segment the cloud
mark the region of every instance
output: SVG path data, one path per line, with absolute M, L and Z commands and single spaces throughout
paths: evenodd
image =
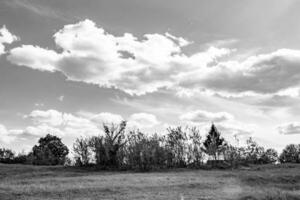
M 239 60 L 222 59 L 231 53 L 234 49 L 210 47 L 206 50 L 188 55 L 184 53 L 183 47 L 192 43 L 181 37 L 174 36 L 169 33 L 161 34 L 145 34 L 141 39 L 128 32 L 120 36 L 110 34 L 90 20 L 85 20 L 74 24 L 66 25 L 53 35 L 58 51 L 46 49 L 38 46 L 28 45 L 13 48 L 8 56 L 8 60 L 17 65 L 43 71 L 54 72 L 58 71 L 64 74 L 68 80 L 83 82 L 109 88 L 117 88 L 131 95 L 141 95 L 154 92 L 164 88 L 172 89 L 181 94 L 191 94 L 199 92 L 205 93 L 210 95 L 217 94 L 224 96 L 238 96 L 275 95 L 299 96 L 300 80 L 300 50 L 280 49 L 274 52 L 256 55 Z
M 58 54 L 54 51 L 41 48 L 41 47 L 29 45 L 22 45 L 21 47 L 17 47 L 10 50 L 10 54 L 7 59 L 17 65 L 23 65 L 33 69 L 37 69 L 41 71 L 47 71 L 52 72 L 56 71 L 56 63 L 59 61 L 60 55 Z
M 17 36 L 16 36 L 9 32 L 10 31 L 6 28 L 5 24 L 1 29 L 0 27 L 0 55 L 4 54 L 5 53 L 6 53 L 4 44 L 10 44 L 17 40 L 18 39 Z
M 25 118 L 30 118 L 33 122 L 35 124 L 47 124 L 51 126 L 59 126 L 63 125 L 64 121 L 64 118 L 63 113 L 60 112 L 55 110 L 49 110 L 45 111 L 39 110 L 35 110 L 30 113 L 30 114 L 25 116 Z
M 156 117 L 155 115 L 147 113 L 135 113 L 130 116 L 128 120 L 128 126 L 132 128 L 139 128 L 137 129 L 146 128 L 150 128 L 159 124 L 161 124 L 160 123 Z
M 234 118 L 231 114 L 224 112 L 220 112 L 214 113 L 202 110 L 195 110 L 181 115 L 179 118 L 180 118 L 180 120 L 186 121 L 199 123 L 206 122 L 221 122 L 231 120 Z
M 15 140 L 16 137 L 22 133 L 22 131 L 20 130 L 8 130 L 4 125 L 0 124 L 0 144 L 1 142 L 7 144 L 8 144 Z
M 92 135 L 99 134 L 99 130 L 96 124 L 89 120 L 89 119 L 78 116 L 68 113 L 63 113 L 56 110 L 35 110 L 30 113 L 31 114 L 24 116 L 32 120 L 34 126 L 28 127 L 26 128 L 25 132 L 29 134 L 36 135 L 43 135 L 47 133 L 54 133 L 62 136 L 65 135 L 73 136 L 88 135 Z
M 300 123 L 298 122 L 289 122 L 291 123 L 287 123 L 282 125 L 278 127 L 277 128 L 277 129 L 281 135 L 282 134 L 287 135 L 300 134 Z
M 105 124 L 110 124 L 115 123 L 113 124 L 118 124 L 124 120 L 122 116 L 121 115 L 105 112 L 101 112 L 103 113 L 95 114 L 90 114 L 90 120 L 94 122 L 100 126 L 102 126 L 103 122 Z
M 231 95 L 240 94 L 273 94 L 293 96 L 299 95 L 300 77 L 300 70 L 299 66 L 300 62 L 300 51 L 288 49 L 280 49 L 271 53 L 248 57 L 244 62 L 233 61 L 221 62 L 211 68 L 207 68 L 204 73 L 202 69 L 192 72 L 188 72 L 181 75 L 181 84 L 183 88 L 206 88 L 211 91 L 222 93 L 226 95 L 233 94 Z
M 247 125 L 240 123 L 222 123 L 217 125 L 220 131 L 228 135 L 242 137 L 248 137 L 252 135 L 253 133 L 253 127 L 251 125 Z
M 225 112 L 210 112 L 203 110 L 197 110 L 185 113 L 178 117 L 182 120 L 183 124 L 189 125 L 190 126 L 194 126 L 198 127 L 201 131 L 201 132 L 205 132 L 205 133 L 209 131 L 211 124 L 208 122 L 211 122 L 215 124 L 221 133 L 227 136 L 248 136 L 253 134 L 253 125 L 249 124 L 245 124 L 240 122 L 236 120 L 232 114 Z
M 27 115 L 24 115 L 24 119 L 28 119 L 33 123 L 22 129 L 18 130 L 11 130 L 0 124 L 0 142 L 6 143 L 10 143 L 17 139 L 24 139 L 40 137 L 44 136 L 47 134 L 53 134 L 61 137 L 76 138 L 80 136 L 85 136 L 85 137 L 103 134 L 102 125 L 104 123 L 109 124 L 113 123 L 118 124 L 125 119 L 120 115 L 106 112 L 98 113 L 80 112 L 76 114 L 67 113 L 58 111 L 53 109 L 47 110 L 34 110 Z M 137 129 L 150 128 L 160 123 L 154 115 L 146 113 L 135 113 L 130 115 L 128 119 L 128 129 Z
M 191 43 L 181 37 L 176 37 L 168 33 L 164 34 L 145 34 L 143 38 L 139 39 L 130 33 L 126 33 L 122 36 L 116 36 L 108 33 L 103 29 L 97 27 L 95 23 L 90 20 L 85 20 L 78 23 L 64 26 L 61 30 L 54 34 L 54 40 L 61 53 L 36 46 L 30 45 L 25 45 L 12 49 L 8 58 L 11 62 L 17 65 L 24 66 L 34 69 L 51 72 L 58 71 L 64 74 L 68 80 L 78 81 L 98 85 L 101 87 L 112 87 L 117 88 L 131 95 L 142 95 L 146 93 L 154 92 L 162 88 L 174 88 L 178 84 L 177 77 L 182 72 L 205 68 L 210 63 L 214 62 L 219 58 L 230 53 L 230 49 L 216 48 L 212 47 L 203 52 L 198 52 L 190 56 L 184 54 L 181 48 Z

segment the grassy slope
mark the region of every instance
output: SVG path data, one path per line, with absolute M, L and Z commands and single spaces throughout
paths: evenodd
M 59 167 L 46 167 L 14 165 L 0 165 L 0 200 L 13 199 L 115 199 L 173 199 L 237 199 L 241 200 L 264 199 L 300 199 L 300 165 L 291 165 L 283 167 L 275 167 L 265 166 L 250 170 L 219 171 L 219 170 L 206 171 L 202 170 L 186 170 L 163 172 L 141 173 L 117 172 L 103 172 L 89 171 L 80 169 Z

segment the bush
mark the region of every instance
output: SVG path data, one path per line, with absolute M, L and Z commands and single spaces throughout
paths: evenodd
M 90 156 L 91 156 L 91 152 L 90 148 L 89 139 L 85 139 L 81 137 L 82 138 L 77 138 L 74 144 L 73 145 L 73 149 L 76 159 L 76 165 L 79 166 L 84 166 L 88 165 L 91 159 Z
M 66 157 L 69 151 L 67 147 L 62 143 L 61 139 L 55 136 L 49 134 L 44 137 L 39 139 L 38 144 L 39 142 L 39 145 L 35 145 L 32 150 L 32 163 L 36 165 L 63 165 L 65 162 Z
M 125 156 L 126 158 L 126 165 L 130 168 L 135 170 L 144 171 L 148 171 L 152 169 L 156 169 L 161 168 L 164 166 L 166 159 L 166 152 L 162 145 L 161 146 L 162 139 L 155 134 L 155 135 L 148 137 L 146 135 L 139 131 L 131 131 L 128 136 Z
M 89 144 L 91 148 L 95 155 L 96 164 L 101 167 L 106 168 L 116 168 L 121 167 L 124 161 L 124 158 L 123 149 L 126 143 L 125 136 L 126 121 L 122 121 L 119 125 L 111 124 L 111 126 L 104 124 L 103 123 L 103 127 L 105 135 L 103 136 L 95 136 L 91 138 Z
M 289 144 L 291 145 L 287 145 L 281 154 L 279 158 L 280 162 L 283 163 L 300 163 L 300 144 L 297 145 L 293 144 Z

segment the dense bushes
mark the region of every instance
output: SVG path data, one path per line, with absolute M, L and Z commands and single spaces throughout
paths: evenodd
M 61 139 L 55 136 L 49 134 L 39 139 L 39 145 L 36 145 L 33 147 L 31 152 L 27 154 L 23 153 L 16 155 L 11 150 L 7 149 L 0 149 L 0 162 L 2 163 L 17 164 L 23 164 L 46 165 L 61 165 L 65 163 L 66 159 L 66 157 L 69 151 L 67 147 L 61 142 Z
M 124 121 L 117 125 L 113 124 L 109 125 L 105 124 L 103 126 L 104 134 L 87 138 L 78 138 L 73 145 L 73 150 L 75 162 L 72 163 L 77 166 L 86 166 L 93 165 L 103 169 L 127 169 L 145 171 L 156 169 L 217 167 L 222 168 L 233 167 L 237 167 L 241 165 L 274 163 L 279 160 L 282 163 L 290 162 L 295 163 L 300 163 L 300 145 L 289 145 L 284 149 L 279 158 L 275 149 L 266 149 L 250 138 L 246 141 L 246 145 L 237 147 L 229 144 L 221 137 L 221 134 L 213 124 L 203 142 L 200 132 L 197 128 L 182 127 L 168 128 L 166 134 L 162 135 L 157 134 L 149 135 L 137 130 L 126 132 L 126 122 Z M 59 165 L 66 164 L 71 165 L 71 160 L 66 157 L 69 152 L 68 148 L 62 143 L 61 139 L 55 136 L 49 134 L 44 137 L 39 139 L 38 144 L 34 146 L 29 154 L 23 154 L 15 155 L 11 150 L 5 149 L 0 149 L 0 162 L 5 163 L 16 163 L 42 165 Z
M 15 164 L 24 164 L 28 163 L 28 157 L 25 153 L 21 153 L 17 155 L 11 150 L 10 149 L 0 148 L 0 163 Z
M 236 167 L 240 165 L 273 163 L 277 161 L 277 152 L 273 149 L 265 149 L 257 144 L 252 138 L 248 139 L 245 147 L 236 147 L 229 144 L 222 138 L 220 133 L 217 129 L 215 125 L 212 125 L 210 131 L 203 142 L 198 128 L 185 128 L 179 127 L 167 129 L 167 134 L 163 135 L 153 134 L 155 135 L 147 135 L 138 130 L 125 134 L 126 123 L 122 122 L 119 126 L 113 125 L 110 126 L 104 125 L 104 135 L 85 139 L 81 138 L 76 140 L 74 147 L 75 156 L 77 165 L 88 165 L 90 161 L 95 160 L 96 167 L 105 168 L 129 169 L 146 171 L 154 169 L 171 168 L 199 168 L 204 167 L 204 161 L 212 158 L 215 162 L 210 161 L 209 163 L 218 163 L 211 167 L 218 167 L 219 163 L 221 167 Z
M 287 145 L 281 154 L 279 158 L 280 162 L 283 163 L 300 163 L 300 144 L 297 145 L 293 144 L 289 144 L 291 145 Z
M 33 159 L 32 160 L 33 164 L 40 165 L 60 165 L 65 163 L 65 161 L 66 157 L 69 152 L 68 148 L 61 141 L 61 139 L 55 136 L 49 134 L 44 137 L 39 139 L 38 143 L 40 144 L 34 146 L 32 150 L 32 155 Z

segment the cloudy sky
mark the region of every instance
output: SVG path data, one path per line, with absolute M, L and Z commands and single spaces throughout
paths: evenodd
M 100 127 L 103 122 L 117 122 L 124 119 L 128 121 L 129 129 L 139 128 L 150 134 L 156 132 L 163 133 L 168 126 L 183 125 L 194 125 L 200 127 L 204 136 L 211 123 L 215 123 L 225 138 L 231 141 L 235 134 L 242 140 L 251 136 L 264 146 L 282 149 L 286 144 L 300 142 L 300 31 L 299 16 L 300 2 L 296 0 L 230 0 L 226 1 L 208 0 L 150 0 L 20 0 L 0 0 L 0 145 L 18 150 L 28 150 L 37 142 L 38 138 L 48 133 L 59 135 L 67 145 L 71 146 L 76 137 L 96 135 L 101 133 Z

